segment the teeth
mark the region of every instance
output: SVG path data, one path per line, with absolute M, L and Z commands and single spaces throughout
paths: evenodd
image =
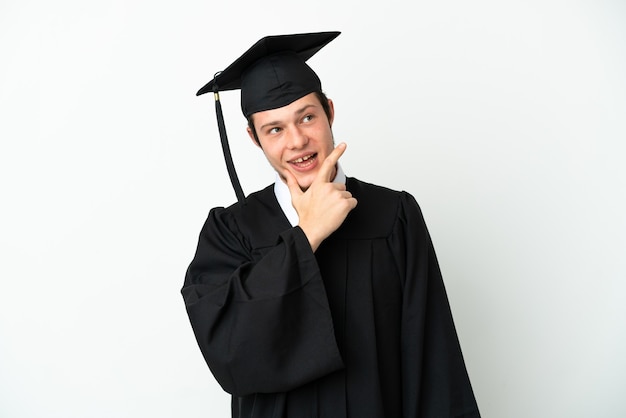
M 302 157 L 292 161 L 295 163 L 301 163 L 309 159 L 314 155 L 307 155 L 309 156 Z

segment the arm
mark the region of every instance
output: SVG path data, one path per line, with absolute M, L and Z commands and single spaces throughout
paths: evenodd
M 206 361 L 217 380 L 227 392 L 239 396 L 255 393 L 284 392 L 341 368 L 342 364 L 335 339 L 331 316 L 324 288 L 314 255 L 304 234 L 299 227 L 288 229 L 278 237 L 276 244 L 261 256 L 253 258 L 227 215 L 220 210 L 213 210 L 202 229 L 195 257 L 188 269 L 182 291 L 188 313 L 197 341 Z

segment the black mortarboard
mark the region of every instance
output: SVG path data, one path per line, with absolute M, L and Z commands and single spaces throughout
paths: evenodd
M 241 89 L 241 108 L 246 117 L 258 112 L 283 107 L 310 93 L 321 90 L 321 82 L 315 73 L 305 62 L 322 48 L 338 36 L 341 32 L 320 32 L 302 34 L 270 36 L 261 39 L 223 71 L 217 73 L 213 79 L 198 91 L 197 96 L 212 91 L 215 97 L 218 126 L 227 167 L 232 184 L 239 201 L 244 202 L 244 195 L 239 182 L 230 153 L 218 92 L 223 91 Z

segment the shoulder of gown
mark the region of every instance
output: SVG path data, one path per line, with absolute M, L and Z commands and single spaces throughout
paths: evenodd
M 240 239 L 248 249 L 265 248 L 275 245 L 278 234 L 291 228 L 291 225 L 279 205 L 273 190 L 273 184 L 246 197 L 245 203 L 236 203 L 228 207 L 216 207 L 211 210 L 211 214 L 215 217 L 215 221 L 226 226 L 229 230 L 238 235 Z
M 357 206 L 348 216 L 341 228 L 336 232 L 337 238 L 366 239 L 372 239 L 389 237 L 398 226 L 398 221 L 405 217 L 409 213 L 417 214 L 421 219 L 421 211 L 414 197 L 405 191 L 399 191 L 362 181 L 350 176 L 347 180 L 347 188 L 357 200 Z

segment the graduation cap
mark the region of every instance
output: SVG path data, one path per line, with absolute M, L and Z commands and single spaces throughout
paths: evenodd
M 321 82 L 313 70 L 305 62 L 341 33 L 336 31 L 287 35 L 268 36 L 261 39 L 224 70 L 215 74 L 214 78 L 197 92 L 197 96 L 210 92 L 214 93 L 219 133 L 229 176 L 239 202 L 244 202 L 244 195 L 236 173 L 229 148 L 219 95 L 219 91 L 241 89 L 241 106 L 243 114 L 247 117 L 257 112 L 283 107 L 315 91 L 321 91 Z

